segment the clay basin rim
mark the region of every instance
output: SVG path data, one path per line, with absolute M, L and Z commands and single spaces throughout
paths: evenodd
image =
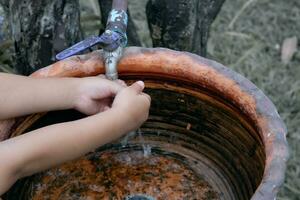
M 272 102 L 252 83 L 241 75 L 218 63 L 187 52 L 181 52 L 160 48 L 148 48 L 130 47 L 125 50 L 124 55 L 119 64 L 118 71 L 121 77 L 142 74 L 149 76 L 171 79 L 175 82 L 180 81 L 189 84 L 198 85 L 208 91 L 212 91 L 219 97 L 227 100 L 236 109 L 248 117 L 259 136 L 264 147 L 265 158 L 265 165 L 262 180 L 251 199 L 253 200 L 264 199 L 275 199 L 279 188 L 283 184 L 286 165 L 288 157 L 288 147 L 286 139 L 287 130 L 276 110 Z M 41 69 L 31 75 L 33 77 L 81 77 L 97 75 L 104 72 L 103 59 L 103 51 L 95 51 L 86 55 L 74 56 Z M 24 120 L 30 121 L 34 121 L 41 117 L 41 113 L 24 118 L 19 118 L 0 122 L 0 131 L 4 136 L 1 140 L 21 134 L 27 128 L 24 124 Z

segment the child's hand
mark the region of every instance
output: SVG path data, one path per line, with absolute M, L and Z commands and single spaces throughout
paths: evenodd
M 112 109 L 115 109 L 124 120 L 129 121 L 125 124 L 129 127 L 125 127 L 129 130 L 135 130 L 140 127 L 140 126 L 143 122 L 147 120 L 148 117 L 151 100 L 150 96 L 149 95 L 142 92 L 144 88 L 144 83 L 141 81 L 139 81 L 124 89 L 117 94 L 114 100 L 112 105 Z
M 83 113 L 88 115 L 92 115 L 106 110 L 110 108 L 113 99 L 117 93 L 127 86 L 124 82 L 120 80 L 112 81 L 107 79 L 102 75 L 95 77 L 82 78 L 78 83 L 78 88 L 80 88 L 76 91 L 75 100 L 75 109 Z

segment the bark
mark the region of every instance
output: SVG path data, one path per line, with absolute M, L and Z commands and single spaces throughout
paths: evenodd
M 2 4 L 6 5 L 8 10 L 8 18 L 10 22 L 12 38 L 14 42 L 15 52 L 15 67 L 20 74 L 28 75 L 40 68 L 48 65 L 55 61 L 55 55 L 62 50 L 75 43 L 81 40 L 79 4 L 78 0 L 6 0 L 6 2 L 3 0 Z
M 177 50 L 192 52 L 202 56 L 206 56 L 206 47 L 209 34 L 209 28 L 219 12 L 225 0 L 149 0 L 146 9 L 149 27 L 154 47 L 165 47 Z
M 128 45 L 131 46 L 141 46 L 141 43 L 137 34 L 135 25 L 130 15 L 129 9 L 128 11 L 127 9 L 128 17 L 128 25 L 127 29 Z M 106 25 L 107 20 L 109 12 L 111 11 L 112 5 L 112 0 L 99 0 L 99 2 L 101 13 L 101 23 L 104 25 Z M 104 32 L 105 29 L 100 29 L 100 34 Z M 105 28 L 105 26 L 103 27 Z
M 0 4 L 4 11 L 7 12 L 8 12 L 9 6 L 9 0 L 0 0 Z

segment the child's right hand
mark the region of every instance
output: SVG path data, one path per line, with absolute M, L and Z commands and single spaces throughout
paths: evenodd
M 112 105 L 112 109 L 115 109 L 123 119 L 127 121 L 128 129 L 131 130 L 135 130 L 140 127 L 142 123 L 146 121 L 148 117 L 150 105 L 151 103 L 151 98 L 149 95 L 142 92 L 144 88 L 144 83 L 141 81 L 139 81 L 126 88 L 125 88 L 118 93 L 115 98 Z

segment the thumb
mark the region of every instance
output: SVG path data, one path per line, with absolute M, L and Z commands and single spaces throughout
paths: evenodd
M 132 89 L 138 94 L 142 92 L 145 86 L 143 81 L 138 81 L 134 83 L 130 86 L 128 86 Z

